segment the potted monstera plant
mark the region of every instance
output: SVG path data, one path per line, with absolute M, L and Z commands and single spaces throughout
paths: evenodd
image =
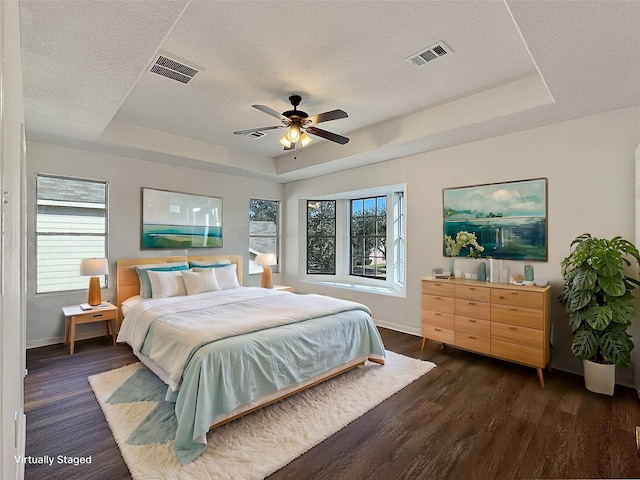
M 571 244 L 571 253 L 562 261 L 561 272 L 564 278 L 564 287 L 559 299 L 568 313 L 570 326 L 574 336 L 571 349 L 573 354 L 582 360 L 585 368 L 585 384 L 586 388 L 597 393 L 613 394 L 615 383 L 615 366 L 628 367 L 634 345 L 627 330 L 635 315 L 635 302 L 633 291 L 640 282 L 624 269 L 635 263 L 640 263 L 640 254 L 632 243 L 619 237 L 608 239 L 599 239 L 586 233 L 575 238 Z

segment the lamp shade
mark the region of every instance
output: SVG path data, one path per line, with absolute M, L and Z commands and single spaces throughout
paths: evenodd
M 255 262 L 257 265 L 264 266 L 268 266 L 277 265 L 277 258 L 276 254 L 272 253 L 261 253 L 256 256 Z
M 92 258 L 81 260 L 80 269 L 80 276 L 97 276 L 104 275 L 108 274 L 108 260 L 105 258 Z

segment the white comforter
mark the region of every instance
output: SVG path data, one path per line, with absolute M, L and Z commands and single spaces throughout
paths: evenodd
M 297 295 L 292 293 L 248 287 L 242 287 L 233 289 L 196 295 L 143 301 L 131 308 L 127 313 L 118 336 L 118 341 L 129 343 L 136 354 L 142 351 L 159 367 L 167 373 L 167 384 L 175 391 L 179 388 L 183 371 L 193 351 L 200 346 L 220 339 L 351 310 L 362 310 L 371 313 L 367 307 L 359 303 L 318 295 Z

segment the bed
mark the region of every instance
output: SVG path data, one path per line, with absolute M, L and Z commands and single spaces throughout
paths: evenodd
M 174 402 L 178 426 L 174 446 L 178 460 L 184 465 L 193 462 L 205 449 L 209 430 L 363 364 L 367 360 L 384 364 L 384 346 L 367 307 L 358 303 L 314 294 L 300 295 L 289 292 L 242 286 L 242 255 L 180 256 L 118 260 L 117 267 L 118 342 L 129 343 L 136 357 L 168 385 L 166 399 Z

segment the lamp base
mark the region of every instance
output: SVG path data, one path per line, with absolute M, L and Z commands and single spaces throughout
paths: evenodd
M 88 303 L 93 306 L 99 305 L 101 302 L 101 296 L 100 281 L 99 277 L 95 276 L 90 278 L 88 296 Z
M 272 271 L 271 267 L 266 266 L 264 267 L 263 268 L 263 272 L 261 278 L 261 287 L 264 288 L 271 289 L 273 288 L 272 275 Z

